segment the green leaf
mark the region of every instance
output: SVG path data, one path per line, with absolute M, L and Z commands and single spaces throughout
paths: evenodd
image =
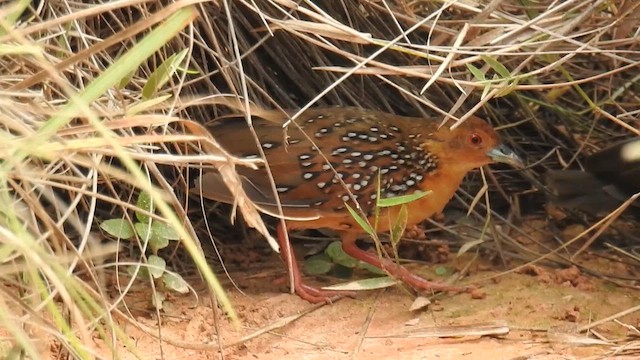
M 329 256 L 323 253 L 316 255 L 312 256 L 305 260 L 303 264 L 303 270 L 306 274 L 311 275 L 320 275 L 327 274 L 332 269 L 334 265 Z
M 166 261 L 162 258 L 158 256 L 154 255 L 150 255 L 148 258 L 149 271 L 155 280 L 156 279 L 161 277 L 165 271 L 166 267 Z
M 379 199 L 377 206 L 380 207 L 390 207 L 399 205 L 406 204 L 419 199 L 431 193 L 431 191 L 418 191 L 418 192 L 411 194 L 393 197 L 391 198 Z
M 125 88 L 131 81 L 131 80 L 136 73 L 137 71 L 137 69 L 133 69 L 125 76 L 115 85 L 116 89 L 121 90 Z
M 148 242 L 152 235 L 152 230 L 149 226 L 148 224 L 140 223 L 138 222 L 133 225 L 137 234 L 140 238 L 142 240 L 143 244 Z
M 343 279 L 348 279 L 352 277 L 353 275 L 354 269 L 349 267 L 344 266 L 339 264 L 335 264 L 335 265 L 329 273 L 331 276 Z
M 481 99 L 485 99 L 491 89 L 491 85 L 488 81 L 484 86 L 481 96 Z M 495 78 L 496 77 L 494 73 L 494 80 Z
M 330 257 L 333 262 L 349 268 L 354 268 L 357 264 L 358 260 L 355 259 L 349 255 L 345 253 L 342 247 L 341 241 L 334 241 L 325 249 L 325 253 Z
M 486 79 L 485 75 L 481 70 L 470 63 L 469 63 L 467 64 L 466 64 L 468 69 L 471 73 L 477 80 L 481 82 L 486 81 Z
M 507 95 L 514 91 L 518 84 L 519 84 L 519 80 L 518 78 L 514 78 L 508 85 L 502 88 L 496 93 L 494 97 L 502 97 Z
M 136 273 L 137 270 L 137 278 L 140 279 L 148 279 L 149 273 L 148 268 L 140 265 L 131 265 L 127 267 L 127 273 L 133 277 Z
M 365 232 L 367 232 L 370 236 L 375 237 L 375 232 L 368 222 L 364 219 L 353 209 L 347 204 L 345 202 L 345 205 L 347 209 L 351 215 Z
M 390 232 L 390 239 L 394 250 L 401 239 L 401 238 L 406 228 L 408 219 L 408 210 L 406 204 L 402 204 Z
M 164 272 L 162 279 L 164 283 L 167 288 L 182 294 L 185 294 L 189 292 L 189 288 L 186 282 L 179 274 L 171 272 Z
M 184 60 L 187 54 L 189 49 L 185 49 L 177 53 L 172 55 L 168 58 L 151 74 L 142 90 L 142 98 L 146 100 L 150 99 L 156 92 L 158 90 L 162 88 L 176 72 L 176 71 Z
M 154 213 L 154 205 L 149 193 L 143 190 L 139 195 L 136 204 L 137 207 L 150 213 Z M 136 218 L 142 223 L 147 223 L 150 221 L 150 217 L 142 212 L 136 211 Z
M 156 254 L 158 250 L 165 248 L 169 245 L 169 240 L 157 235 L 154 230 L 153 226 L 149 227 L 147 224 L 141 223 L 135 223 L 134 226 L 138 235 L 143 241 L 143 243 L 148 243 L 149 248 L 151 249 L 152 253 Z
M 151 249 L 154 254 L 158 252 L 158 250 L 165 248 L 169 245 L 169 239 L 157 236 L 152 236 L 149 240 L 149 245 Z
M 504 79 L 508 79 L 512 78 L 512 76 L 507 68 L 493 57 L 485 55 L 481 55 L 481 58 L 499 75 Z
M 321 288 L 323 289 L 332 290 L 354 291 L 365 290 L 369 290 L 385 288 L 393 286 L 399 283 L 399 281 L 391 277 L 385 276 L 386 277 L 381 277 L 359 280 L 335 285 Z
M 3 22 L 9 27 L 13 27 L 21 16 L 24 14 L 31 2 L 27 0 L 19 0 L 8 3 L 4 2 L 2 10 Z M 6 29 L 3 27 L 0 31 L 0 35 L 6 35 Z
M 157 236 L 161 237 L 168 240 L 180 240 L 180 236 L 174 228 L 168 224 L 163 223 L 158 221 L 153 221 L 151 225 L 153 233 Z
M 135 234 L 134 230 L 129 221 L 122 219 L 110 219 L 106 220 L 100 224 L 100 228 L 112 236 L 122 239 L 129 239 L 133 238 Z
M 168 94 L 163 96 L 155 97 L 146 101 L 139 102 L 128 107 L 126 111 L 126 116 L 132 116 L 143 112 L 149 108 L 151 108 L 158 104 L 160 104 L 173 96 Z
M 359 261 L 357 267 L 359 269 L 367 270 L 368 271 L 374 274 L 381 275 L 386 275 L 387 273 L 383 270 L 377 267 L 365 262 L 361 261 Z
M 538 10 L 537 12 L 538 7 L 537 7 L 535 2 L 527 0 L 520 0 L 521 6 L 521 7 L 525 12 L 530 20 L 537 18 L 540 14 Z

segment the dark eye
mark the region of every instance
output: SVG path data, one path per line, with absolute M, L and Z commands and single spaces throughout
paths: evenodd
M 471 144 L 475 145 L 479 145 L 482 144 L 483 139 L 482 138 L 479 134 L 475 133 L 474 133 L 470 136 L 470 140 Z

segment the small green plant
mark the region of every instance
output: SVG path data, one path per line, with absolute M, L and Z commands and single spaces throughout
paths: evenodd
M 158 255 L 159 250 L 167 247 L 172 240 L 176 241 L 180 239 L 176 231 L 170 226 L 163 222 L 154 219 L 150 216 L 155 210 L 151 198 L 147 192 L 141 192 L 136 203 L 138 209 L 135 213 L 135 220 L 133 224 L 125 219 L 110 219 L 100 223 L 100 228 L 112 236 L 122 239 L 131 240 L 137 236 L 140 240 L 145 253 L 148 253 L 146 266 L 132 265 L 127 270 L 132 275 L 137 273 L 139 278 L 147 278 L 152 277 L 160 290 L 156 294 L 153 300 L 154 306 L 161 310 L 165 295 L 162 289 L 168 289 L 181 293 L 185 293 L 189 291 L 187 284 L 180 275 L 166 269 L 166 261 Z
M 408 217 L 407 204 L 428 195 L 430 191 L 422 191 L 407 195 L 398 196 L 390 198 L 381 198 L 381 182 L 380 173 L 378 176 L 377 195 L 372 224 L 345 202 L 346 208 L 359 225 L 374 241 L 378 254 L 382 253 L 380 242 L 376 231 L 381 208 L 400 206 L 399 210 L 390 229 L 390 241 L 394 257 L 398 258 L 397 246 L 406 228 Z M 328 274 L 346 279 L 351 276 L 354 269 L 364 269 L 375 274 L 382 275 L 386 274 L 383 270 L 364 262 L 358 260 L 350 256 L 343 251 L 340 240 L 330 244 L 323 253 L 308 258 L 304 264 L 304 271 L 310 275 L 317 275 Z M 380 288 L 394 285 L 398 282 L 387 276 L 373 279 L 360 280 L 347 284 L 329 287 L 333 289 L 347 290 Z
M 354 270 L 358 269 L 362 269 L 378 275 L 383 275 L 386 273 L 378 268 L 367 263 L 357 260 L 344 252 L 340 241 L 334 241 L 327 247 L 323 253 L 311 256 L 304 263 L 304 272 L 310 275 L 320 275 L 327 274 L 342 278 L 347 278 L 351 276 Z
M 362 229 L 373 238 L 378 254 L 381 254 L 380 242 L 376 231 L 380 216 L 380 209 L 401 206 L 390 229 L 390 240 L 394 256 L 398 258 L 397 247 L 406 228 L 408 219 L 408 213 L 407 204 L 417 200 L 429 194 L 432 191 L 419 191 L 412 194 L 398 196 L 387 198 L 382 198 L 381 185 L 381 174 L 378 173 L 376 193 L 376 203 L 374 209 L 374 223 L 372 224 L 352 207 L 345 203 L 346 208 Z
M 481 55 L 482 60 L 494 71 L 493 77 L 492 79 L 488 79 L 483 71 L 470 63 L 466 64 L 468 69 L 477 81 L 485 85 L 481 97 L 483 99 L 485 98 L 493 86 L 501 86 L 500 90 L 494 94 L 494 97 L 500 97 L 505 96 L 512 92 L 517 86 L 521 78 L 513 76 L 505 66 L 491 56 Z

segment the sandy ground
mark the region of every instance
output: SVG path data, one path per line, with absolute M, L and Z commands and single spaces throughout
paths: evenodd
M 607 344 L 589 344 L 595 337 L 587 338 L 577 330 L 581 327 L 640 304 L 640 293 L 635 290 L 619 287 L 582 274 L 575 269 L 555 270 L 535 267 L 479 283 L 486 296 L 481 299 L 472 299 L 469 294 L 441 295 L 434 299 L 429 307 L 421 311 L 409 311 L 415 296 L 399 287 L 359 293 L 355 298 L 346 298 L 329 305 L 315 306 L 287 293 L 283 267 L 275 257 L 263 266 L 264 272 L 249 271 L 231 273 L 242 292 L 227 282 L 230 297 L 240 316 L 241 328 L 233 328 L 225 317 L 218 315 L 218 323 L 214 322 L 215 316 L 205 291 L 200 291 L 200 302 L 193 296 L 171 296 L 161 317 L 163 341 L 159 341 L 129 324 L 122 324 L 135 345 L 135 351 L 119 346 L 121 359 L 135 359 L 134 351 L 144 359 L 220 359 L 222 353 L 226 359 L 384 359 L 390 357 L 400 359 L 529 359 L 640 358 L 640 350 L 630 354 L 613 356 L 618 344 L 631 344 L 628 337 L 640 323 L 640 313 L 633 313 L 619 318 L 619 323 L 609 321 L 595 327 L 598 336 L 611 342 Z M 136 317 L 139 322 L 151 328 L 157 327 L 157 319 L 153 311 L 142 309 Z M 485 279 L 497 273 L 486 266 L 477 266 L 471 275 L 471 279 Z M 433 274 L 433 267 L 419 265 L 411 268 L 426 274 Z M 107 354 L 107 348 L 97 340 L 95 344 Z M 149 299 L 143 291 L 138 296 Z M 216 344 L 222 340 L 222 351 Z

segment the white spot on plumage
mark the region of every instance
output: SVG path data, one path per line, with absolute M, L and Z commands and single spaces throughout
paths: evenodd
M 640 140 L 634 140 L 622 146 L 620 153 L 621 159 L 625 162 L 635 162 L 640 161 Z

